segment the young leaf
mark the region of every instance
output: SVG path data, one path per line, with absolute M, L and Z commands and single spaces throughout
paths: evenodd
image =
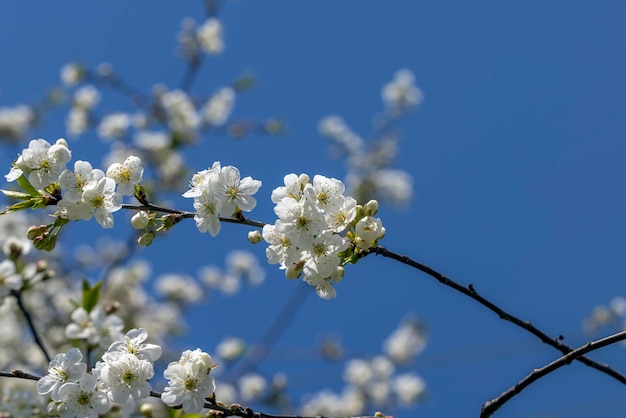
M 89 313 L 97 304 L 99 299 L 102 282 L 99 282 L 92 286 L 91 286 L 87 280 L 83 278 L 82 285 L 83 304 L 83 308 Z

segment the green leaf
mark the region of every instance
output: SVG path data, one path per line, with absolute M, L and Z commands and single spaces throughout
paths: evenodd
M 6 190 L 0 189 L 0 193 L 1 192 L 8 197 L 12 199 L 21 200 L 26 200 L 32 198 L 30 197 L 32 196 L 27 193 L 15 191 Z
M 31 196 L 34 197 L 41 197 L 41 195 L 31 184 L 24 174 L 21 175 L 21 176 L 17 178 L 17 182 L 20 187 L 27 193 Z
M 92 286 L 89 283 L 85 278 L 83 278 L 82 285 L 83 307 L 87 312 L 91 312 L 91 311 L 97 304 L 100 296 L 100 292 L 102 284 L 101 281 Z
M 38 202 L 36 199 L 30 198 L 29 199 L 12 205 L 6 208 L 4 211 L 0 212 L 0 215 L 2 215 L 27 209 L 33 208 L 37 206 Z

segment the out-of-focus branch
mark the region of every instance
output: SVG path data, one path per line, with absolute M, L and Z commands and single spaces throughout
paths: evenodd
M 578 359 L 585 354 L 626 339 L 626 330 L 621 332 L 611 335 L 602 339 L 590 342 L 568 353 L 539 369 L 535 369 L 528 375 L 498 397 L 485 403 L 482 407 L 480 417 L 489 417 L 508 401 L 519 393 L 528 386 L 541 378 L 563 366 L 568 365 L 574 360 Z
M 16 291 L 12 291 L 12 294 L 15 298 L 17 302 L 19 308 L 26 320 L 31 333 L 35 342 L 39 347 L 47 361 L 47 362 L 51 362 L 51 358 L 42 340 L 39 335 L 33 322 L 31 316 L 29 312 L 23 303 L 20 292 Z
M 562 342 L 562 335 L 555 339 L 551 338 L 545 333 L 527 321 L 522 320 L 504 310 L 478 293 L 471 283 L 466 287 L 459 284 L 435 270 L 404 255 L 398 254 L 384 247 L 380 246 L 370 250 L 362 255 L 374 254 L 393 259 L 423 272 L 434 278 L 443 284 L 471 298 L 495 313 L 503 320 L 510 322 L 534 335 L 539 338 L 542 342 L 551 346 L 558 350 L 563 354 L 567 354 L 575 350 L 568 345 Z M 599 363 L 582 355 L 574 358 L 579 361 L 586 365 L 602 372 L 612 377 L 622 383 L 626 385 L 626 376 L 614 370 L 607 365 Z

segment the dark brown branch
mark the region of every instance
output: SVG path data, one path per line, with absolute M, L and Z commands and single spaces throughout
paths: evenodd
M 41 379 L 41 377 L 19 370 L 14 370 L 9 373 L 0 371 L 0 377 L 8 377 L 24 379 L 32 380 L 37 381 Z
M 181 215 L 184 218 L 193 218 L 196 214 L 193 212 L 185 211 L 157 206 L 152 204 L 144 205 L 137 205 L 123 204 L 121 209 L 134 210 L 142 210 L 151 211 Z M 246 217 L 241 214 L 236 217 L 219 217 L 221 222 L 229 223 L 242 224 L 261 228 L 267 223 L 246 218 Z
M 52 360 L 44 344 L 37 331 L 33 322 L 30 314 L 23 303 L 21 296 L 21 293 L 17 291 L 13 291 L 12 294 L 15 298 L 17 302 L 19 308 L 26 320 L 31 333 L 35 342 L 39 347 L 46 359 L 48 363 Z
M 482 407 L 480 417 L 489 417 L 508 401 L 519 393 L 528 386 L 541 378 L 563 366 L 568 365 L 574 360 L 578 359 L 585 354 L 626 339 L 626 330 L 601 339 L 590 342 L 566 354 L 554 361 L 539 369 L 535 369 L 528 375 L 498 397 L 485 403 Z
M 384 247 L 376 247 L 363 254 L 363 256 L 374 254 L 393 259 L 423 272 L 434 278 L 443 284 L 473 299 L 490 310 L 495 313 L 502 319 L 512 323 L 534 335 L 539 338 L 542 342 L 551 346 L 558 350 L 563 354 L 567 354 L 573 351 L 573 348 L 562 342 L 562 337 L 553 339 L 533 325 L 528 321 L 524 321 L 507 312 L 482 296 L 477 292 L 471 283 L 466 287 L 459 284 L 433 269 L 406 256 L 391 251 Z M 586 365 L 602 372 L 612 377 L 623 384 L 626 384 L 626 376 L 614 370 L 607 365 L 599 363 L 584 356 L 579 356 L 574 359 Z

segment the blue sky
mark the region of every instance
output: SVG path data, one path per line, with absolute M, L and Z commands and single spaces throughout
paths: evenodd
M 217 159 L 263 181 L 254 218 L 273 221 L 270 193 L 289 172 L 345 176 L 343 163 L 328 159 L 328 142 L 317 134 L 317 122 L 328 114 L 339 114 L 363 137 L 373 134 L 371 116 L 381 110 L 380 89 L 400 67 L 412 70 L 426 98 L 421 108 L 401 123 L 404 136 L 397 165 L 413 175 L 415 197 L 407 209 L 382 208 L 380 215 L 388 231 L 383 244 L 435 268 L 464 284 L 472 283 L 484 296 L 555 337 L 561 334 L 575 347 L 591 338 L 581 332 L 581 322 L 593 307 L 624 293 L 623 271 L 626 201 L 623 190 L 626 120 L 623 116 L 626 93 L 624 2 L 615 1 L 488 1 L 481 2 L 263 1 L 228 1 L 220 15 L 226 27 L 226 53 L 207 60 L 195 88 L 207 94 L 247 71 L 258 78 L 258 87 L 239 98 L 234 117 L 284 117 L 290 130 L 286 138 L 252 137 L 237 141 L 208 137 L 188 162 L 200 171 Z M 381 342 L 409 311 L 426 321 L 430 335 L 428 346 L 412 368 L 428 382 L 428 399 L 411 413 L 421 417 L 476 416 L 483 402 L 499 394 L 534 369 L 556 358 L 556 351 L 430 278 L 384 258 L 369 257 L 348 270 L 334 301 L 322 301 L 310 296 L 279 343 L 279 347 L 311 347 L 320 331 L 341 333 L 346 347 L 359 353 L 378 353 Z M 174 88 L 182 77 L 185 65 L 175 58 L 175 35 L 184 16 L 202 19 L 201 2 L 127 2 L 119 0 L 97 3 L 70 0 L 63 2 L 3 2 L 0 6 L 0 106 L 35 102 L 45 90 L 57 84 L 61 65 L 75 59 L 89 66 L 108 61 L 130 82 L 145 91 L 158 81 Z M 620 417 L 626 407 L 620 383 L 576 363 L 538 382 L 504 407 L 497 416 Z M 223 334 L 240 332 L 254 342 L 295 287 L 270 265 L 264 288 L 193 310 L 201 328 L 189 344 L 212 347 Z M 208 262 L 219 263 L 228 249 L 242 245 L 247 228 L 226 225 L 217 240 L 197 233 L 190 222 L 142 253 L 161 271 L 175 271 L 174 258 L 192 273 Z M 312 360 L 289 365 L 297 390 L 310 391 L 338 382 L 341 369 L 334 364 L 311 376 Z M 63 134 L 63 113 L 53 113 L 36 135 L 52 141 Z M 623 348 L 615 346 L 591 355 L 626 372 Z M 76 143 L 75 150 L 96 156 L 101 145 L 88 135 Z M 264 368 L 284 367 L 275 354 Z M 100 104 L 101 111 L 113 111 L 116 99 Z M 75 226 L 67 235 L 80 241 L 82 230 Z M 18 149 L 10 149 L 0 155 L 7 162 Z

